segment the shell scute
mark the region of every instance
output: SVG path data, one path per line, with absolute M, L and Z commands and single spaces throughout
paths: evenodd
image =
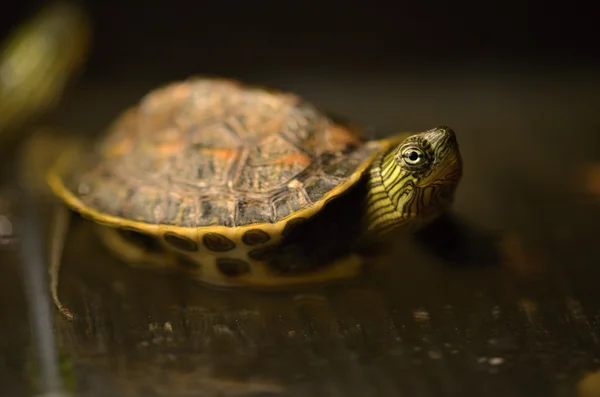
M 332 176 L 336 178 L 345 178 L 353 174 L 357 168 L 362 162 L 363 158 L 357 155 L 357 153 L 353 153 L 343 158 L 335 159 L 338 160 L 324 167 L 323 171 L 328 175 Z
M 278 134 L 273 134 L 261 140 L 254 146 L 249 149 L 247 155 L 244 160 L 239 176 L 233 185 L 236 190 L 257 193 L 267 193 L 276 188 L 283 186 L 306 168 L 312 163 L 311 157 L 307 154 L 303 152 L 296 146 Z
M 209 148 L 198 144 L 194 144 L 185 148 L 181 155 L 175 156 L 169 174 L 171 177 L 171 181 L 190 186 L 195 186 L 201 189 L 207 190 L 212 186 L 222 186 L 227 184 L 230 173 L 240 152 L 239 149 L 227 148 Z
M 310 203 L 307 199 L 302 189 L 295 189 L 297 190 L 292 190 L 281 196 L 276 198 L 273 202 L 275 214 L 275 219 L 282 219 L 305 207 Z
M 161 196 L 161 192 L 153 187 L 145 186 L 140 186 L 136 189 L 132 189 L 126 204 L 122 209 L 127 215 L 127 216 L 137 220 L 142 220 L 153 224 L 162 223 L 164 216 L 162 209 L 164 200 Z
M 312 202 L 316 202 L 320 200 L 325 194 L 333 189 L 337 184 L 337 180 L 321 176 L 309 179 L 305 184 L 305 189 L 308 196 Z
M 223 200 L 207 198 L 200 199 L 199 207 L 200 211 L 197 217 L 197 226 L 213 226 L 218 225 L 233 226 L 235 223 L 235 216 L 237 204 L 237 200 L 232 199 L 230 200 Z
M 273 218 L 273 212 L 269 202 L 249 200 L 241 200 L 238 204 L 237 213 L 237 217 L 235 222 L 236 226 L 241 226 L 259 223 L 272 222 Z
M 195 227 L 197 218 L 196 209 L 196 200 L 190 197 L 174 192 L 168 192 L 165 196 L 165 201 L 162 207 L 163 213 L 164 214 L 162 223 L 166 225 L 190 227 Z

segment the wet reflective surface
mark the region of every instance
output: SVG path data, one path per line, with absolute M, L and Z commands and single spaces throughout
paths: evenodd
M 599 336 L 600 296 L 597 287 L 600 253 L 598 246 L 600 203 L 594 175 L 600 129 L 595 116 L 600 77 L 574 74 L 541 77 L 513 76 L 428 77 L 412 76 L 395 80 L 305 80 L 272 76 L 263 82 L 294 90 L 314 102 L 373 126 L 381 136 L 398 128 L 416 130 L 444 123 L 456 130 L 466 166 L 453 213 L 410 241 L 396 241 L 383 255 L 373 259 L 363 278 L 342 284 L 274 294 L 211 289 L 177 276 L 129 268 L 111 257 L 98 243 L 93 231 L 85 221 L 74 224 L 67 241 L 61 277 L 60 297 L 77 316 L 73 324 L 56 315 L 55 326 L 67 384 L 77 389 L 77 396 L 401 396 L 593 396 L 593 372 L 600 368 Z M 4 327 L 0 341 L 0 395 L 27 396 L 31 382 L 31 341 L 18 252 L 12 242 L 0 249 L 0 319 Z M 98 131 L 126 105 L 133 102 L 156 82 L 102 87 L 87 81 L 68 99 L 54 120 L 61 126 L 89 133 Z M 47 226 L 49 205 L 39 209 Z M 1 215 L 9 219 L 10 198 Z

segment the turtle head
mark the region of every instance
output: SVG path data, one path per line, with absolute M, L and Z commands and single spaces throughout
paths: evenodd
M 377 233 L 384 233 L 403 226 L 413 230 L 430 222 L 446 211 L 453 201 L 454 193 L 462 175 L 462 161 L 454 131 L 447 127 L 439 127 L 424 132 L 413 134 L 392 147 L 371 169 L 366 213 L 368 230 Z

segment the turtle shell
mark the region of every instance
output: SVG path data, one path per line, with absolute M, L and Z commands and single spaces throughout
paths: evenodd
M 147 94 L 138 105 L 125 111 L 90 152 L 66 156 L 51 174 L 51 186 L 65 201 L 84 215 L 111 226 L 129 225 L 150 230 L 155 225 L 189 228 L 243 228 L 259 224 L 285 224 L 284 220 L 296 216 L 308 217 L 317 212 L 327 200 L 342 193 L 357 181 L 381 148 L 380 141 L 368 141 L 353 129 L 335 121 L 310 104 L 291 94 L 256 87 L 229 80 L 196 78 L 168 85 Z

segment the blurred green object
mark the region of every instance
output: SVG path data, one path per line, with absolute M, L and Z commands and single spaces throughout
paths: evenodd
M 51 109 L 56 105 L 69 81 L 81 70 L 87 58 L 91 40 L 91 24 L 84 10 L 71 2 L 57 1 L 45 6 L 29 19 L 18 26 L 5 40 L 0 51 L 0 152 L 21 136 L 16 132 L 28 122 L 35 119 Z
M 35 351 L 30 351 L 27 362 L 27 373 L 31 390 L 38 397 L 68 397 L 74 394 L 77 385 L 77 381 L 74 370 L 74 359 L 65 351 L 58 351 L 58 356 L 59 360 L 58 365 L 59 375 L 61 379 L 62 387 L 60 391 L 52 391 L 49 393 L 44 388 L 45 386 L 41 384 L 39 363 Z
M 58 104 L 68 83 L 80 72 L 87 58 L 91 40 L 91 24 L 85 11 L 73 3 L 63 0 L 49 3 L 11 32 L 0 47 L 0 158 L 2 175 L 9 180 L 1 182 L 12 184 L 18 179 L 16 168 L 18 160 L 10 155 L 11 149 L 24 141 L 28 141 L 35 128 L 28 128 L 28 124 L 50 111 Z M 41 227 L 37 220 L 38 201 L 35 192 L 29 188 L 27 183 L 16 183 L 18 210 L 0 214 L 5 220 L 2 234 L 14 234 L 12 219 L 18 219 L 18 225 L 23 234 L 20 239 L 21 253 L 23 260 L 23 278 L 28 304 L 30 322 L 35 349 L 35 356 L 32 360 L 31 373 L 32 387 L 44 396 L 67 396 L 64 390 L 65 382 L 68 389 L 72 388 L 72 377 L 66 376 L 70 371 L 66 362 L 59 360 L 54 337 L 50 302 L 45 288 L 47 271 L 44 259 Z

